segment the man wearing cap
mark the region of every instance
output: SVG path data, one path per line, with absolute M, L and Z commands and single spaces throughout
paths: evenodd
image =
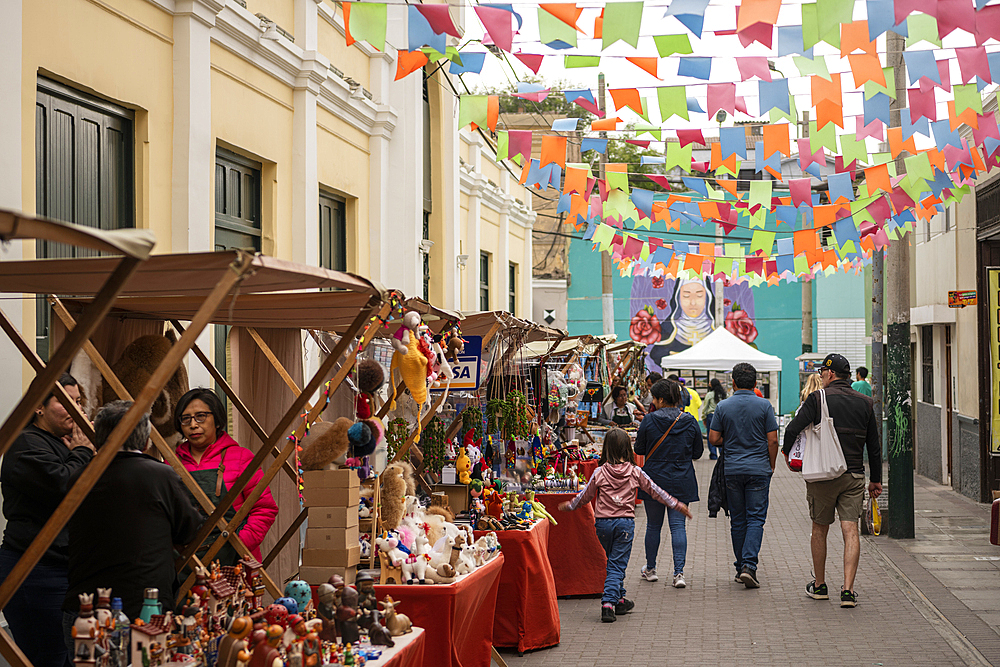
M 851 388 L 850 364 L 844 356 L 830 353 L 818 370 L 825 392 L 826 400 L 847 466 L 847 471 L 837 479 L 806 483 L 810 517 L 813 521 L 811 545 L 815 579 L 805 587 L 808 597 L 820 600 L 829 599 L 825 575 L 828 530 L 834 519 L 834 509 L 839 516 L 844 539 L 844 582 L 841 593 L 841 607 L 854 607 L 857 603 L 857 595 L 853 588 L 860 557 L 860 543 L 858 521 L 861 516 L 865 489 L 864 450 L 866 446 L 871 470 L 868 491 L 873 500 L 882 493 L 881 477 L 882 467 L 880 443 L 872 399 Z M 808 396 L 798 413 L 785 430 L 783 449 L 786 461 L 798 434 L 810 426 L 819 423 L 822 411 L 821 394 L 818 390 Z

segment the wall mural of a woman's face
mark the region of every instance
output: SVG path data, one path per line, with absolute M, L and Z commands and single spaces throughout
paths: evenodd
M 707 293 L 704 285 L 700 283 L 689 283 L 681 287 L 679 291 L 679 303 L 680 307 L 686 316 L 690 318 L 696 318 L 702 315 L 705 309 L 707 298 Z

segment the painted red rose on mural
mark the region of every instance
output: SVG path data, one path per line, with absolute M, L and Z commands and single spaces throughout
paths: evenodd
M 726 315 L 725 322 L 726 329 L 745 342 L 749 344 L 753 342 L 758 336 L 758 332 L 752 320 L 747 313 L 734 303 L 733 310 Z
M 657 319 L 651 306 L 648 306 L 638 311 L 631 321 L 629 330 L 630 336 L 633 340 L 646 345 L 653 344 L 661 340 L 661 329 L 659 320 Z
M 664 287 L 665 281 L 663 277 L 655 276 L 651 278 L 652 287 L 655 289 L 660 289 Z
M 656 307 L 661 310 L 666 310 L 668 306 L 666 301 L 665 300 L 661 298 L 656 301 Z

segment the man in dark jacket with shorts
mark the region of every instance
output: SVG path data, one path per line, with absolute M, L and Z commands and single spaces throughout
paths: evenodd
M 819 370 L 829 411 L 846 461 L 847 471 L 836 479 L 807 483 L 807 500 L 813 525 L 811 543 L 815 579 L 806 586 L 808 597 L 821 600 L 829 599 L 825 576 L 828 529 L 834 520 L 834 509 L 839 516 L 844 538 L 844 583 L 841 593 L 841 607 L 854 607 L 857 603 L 857 593 L 852 589 L 860 558 L 860 542 L 858 522 L 862 512 L 865 488 L 864 451 L 866 446 L 871 467 L 868 491 L 874 500 L 882 493 L 881 474 L 882 468 L 880 443 L 872 399 L 851 388 L 850 363 L 841 354 L 829 354 Z M 820 422 L 822 409 L 821 395 L 819 391 L 809 395 L 796 416 L 785 429 L 783 451 L 786 461 L 797 437 L 804 429 Z

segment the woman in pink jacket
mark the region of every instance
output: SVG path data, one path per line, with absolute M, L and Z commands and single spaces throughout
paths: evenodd
M 225 430 L 227 420 L 225 408 L 216 394 L 211 389 L 197 388 L 189 391 L 181 397 L 175 410 L 175 427 L 186 438 L 177 446 L 177 456 L 212 502 L 217 505 L 254 457 L 253 452 L 239 445 Z M 262 559 L 260 545 L 276 518 L 278 510 L 269 489 L 265 488 L 245 519 L 237 529 L 237 534 L 258 561 Z M 230 522 L 264 476 L 259 469 L 236 498 L 231 508 L 225 514 L 226 521 Z M 215 557 L 223 565 L 233 565 L 241 558 L 228 541 Z M 220 535 L 219 530 L 215 528 L 198 553 L 203 554 Z

